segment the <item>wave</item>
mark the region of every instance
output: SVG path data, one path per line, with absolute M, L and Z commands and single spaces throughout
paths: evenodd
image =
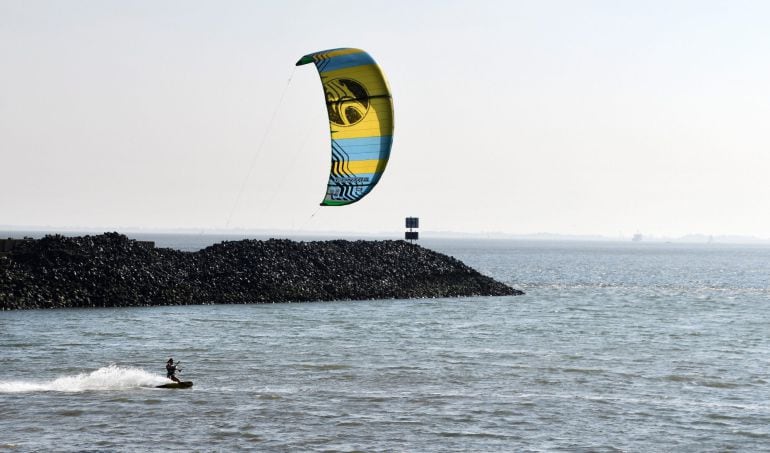
M 154 387 L 168 382 L 165 377 L 147 372 L 142 369 L 110 365 L 91 372 L 68 376 L 64 376 L 48 381 L 0 381 L 0 393 L 17 393 L 50 391 L 55 392 L 73 392 L 119 390 L 124 390 L 148 387 Z

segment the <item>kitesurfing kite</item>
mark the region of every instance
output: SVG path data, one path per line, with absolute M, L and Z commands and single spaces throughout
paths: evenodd
M 389 159 L 394 126 L 392 97 L 382 71 L 370 55 L 360 49 L 340 48 L 321 51 L 306 55 L 297 62 L 297 66 L 314 63 L 319 73 L 325 94 L 331 137 L 331 168 L 327 189 L 322 206 L 340 206 L 354 203 L 368 194 L 380 180 Z

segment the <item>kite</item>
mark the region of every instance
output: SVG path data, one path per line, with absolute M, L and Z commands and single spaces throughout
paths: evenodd
M 339 48 L 312 53 L 304 56 L 297 62 L 297 66 L 314 63 L 319 73 L 325 94 L 331 139 L 331 167 L 326 194 L 320 206 L 341 206 L 351 204 L 361 199 L 369 193 L 379 181 L 385 169 L 390 155 L 394 126 L 392 97 L 386 80 L 380 68 L 369 54 L 359 49 Z

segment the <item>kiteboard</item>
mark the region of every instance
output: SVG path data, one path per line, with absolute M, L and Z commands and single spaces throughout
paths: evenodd
M 192 381 L 184 381 L 182 382 L 174 382 L 156 386 L 156 388 L 167 388 L 171 389 L 180 388 L 190 388 L 194 385 Z

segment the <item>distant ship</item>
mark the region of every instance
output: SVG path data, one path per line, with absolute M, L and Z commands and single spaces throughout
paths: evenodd
M 643 237 L 641 233 L 635 233 L 632 239 L 633 242 L 638 242 L 642 241 Z

